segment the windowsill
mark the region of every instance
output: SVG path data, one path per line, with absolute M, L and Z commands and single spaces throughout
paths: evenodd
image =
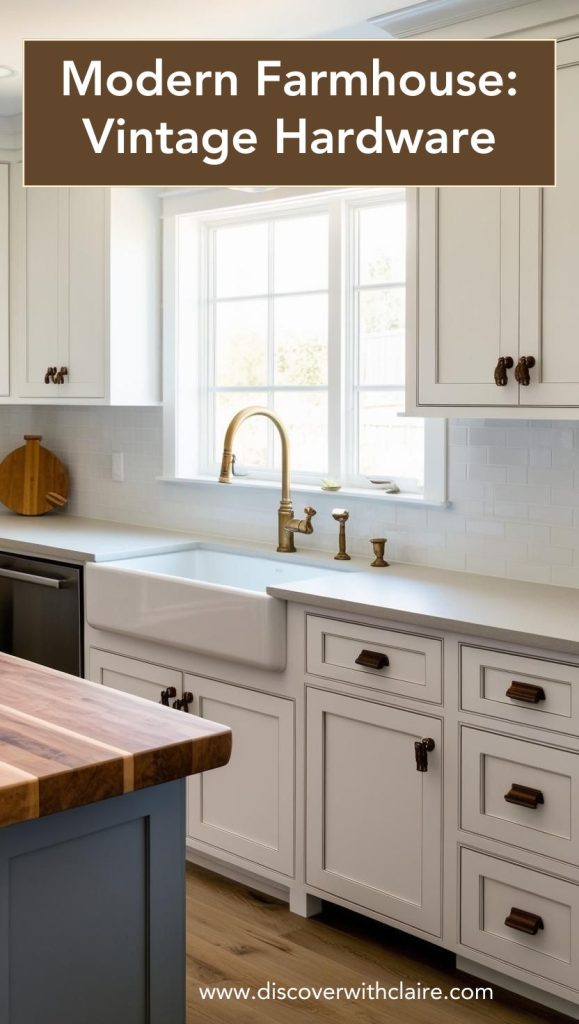
M 451 506 L 451 502 L 445 499 L 427 499 L 421 494 L 406 492 L 394 494 L 385 493 L 376 488 L 367 488 L 343 487 L 338 491 L 325 491 L 321 487 L 297 482 L 291 485 L 292 493 L 311 495 L 325 495 L 332 496 L 337 500 L 343 496 L 353 499 L 359 499 L 417 506 L 423 508 L 446 508 Z M 188 478 L 163 475 L 156 478 L 158 482 L 185 485 L 199 484 L 211 487 L 217 487 L 222 486 L 215 477 L 200 475 Z M 236 476 L 232 482 L 235 487 L 239 487 L 266 491 L 279 492 L 281 483 L 269 480 L 248 479 Z

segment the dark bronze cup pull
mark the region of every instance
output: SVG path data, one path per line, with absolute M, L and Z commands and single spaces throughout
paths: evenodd
M 385 654 L 378 652 L 374 652 L 369 650 L 363 649 L 355 660 L 355 663 L 359 665 L 377 670 L 383 669 L 389 665 L 389 658 Z
M 176 697 L 177 693 L 176 688 L 171 686 L 161 691 L 160 699 L 160 703 L 165 706 L 169 707 L 169 700 Z
M 506 926 L 515 930 L 523 932 L 530 935 L 536 935 L 538 931 L 544 929 L 544 924 L 542 919 L 539 915 L 513 907 L 504 922 Z
M 543 794 L 540 790 L 513 783 L 510 790 L 504 796 L 505 801 L 516 805 L 531 809 L 536 809 L 540 804 L 544 804 L 544 798 Z
M 415 742 L 414 746 L 415 750 L 416 768 L 419 772 L 428 772 L 428 753 L 435 749 L 435 741 L 431 738 L 424 738 Z
M 520 701 L 526 703 L 531 703 L 536 704 L 547 699 L 543 688 L 537 685 L 514 681 L 512 681 L 510 686 L 507 690 L 505 695 L 511 699 Z

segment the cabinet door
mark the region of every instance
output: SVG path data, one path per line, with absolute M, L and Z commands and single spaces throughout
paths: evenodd
M 14 391 L 16 396 L 42 399 L 48 402 L 80 398 L 104 397 L 107 305 L 106 251 L 107 198 L 105 189 L 23 189 L 20 183 L 20 166 L 14 165 L 11 174 L 12 349 L 14 361 Z M 45 383 L 47 367 L 67 367 L 68 373 L 63 384 Z
M 557 103 L 557 186 L 541 190 L 527 189 L 522 191 L 521 240 L 521 355 L 533 355 L 537 362 L 530 372 L 531 384 L 521 388 L 521 406 L 579 407 L 579 121 L 577 115 L 579 91 L 579 39 L 572 39 L 558 44 Z
M 294 706 L 292 701 L 209 679 L 185 675 L 185 688 L 194 694 L 193 708 L 197 715 L 229 726 L 233 732 L 233 751 L 229 764 L 218 771 L 194 776 L 189 781 L 188 833 L 191 838 L 290 876 L 293 872 L 294 788 Z
M 307 883 L 323 891 L 434 935 L 440 935 L 441 923 L 442 764 L 441 725 L 439 719 L 342 695 L 311 689 L 307 690 Z M 435 740 L 435 748 L 428 756 L 428 771 L 417 772 L 414 742 L 428 736 Z
M 97 683 L 157 702 L 161 701 L 161 692 L 169 687 L 176 689 L 176 695 L 180 697 L 182 692 L 182 676 L 180 672 L 154 664 L 103 651 L 92 647 L 89 653 L 89 678 Z
M 417 201 L 416 217 L 410 216 L 409 263 L 409 282 L 418 274 L 418 292 L 409 287 L 408 321 L 410 326 L 408 344 L 416 347 L 417 409 L 421 406 L 517 406 L 519 389 L 511 371 L 508 386 L 496 387 L 494 372 L 499 356 L 516 358 L 518 349 L 518 284 L 519 194 L 515 189 L 420 189 L 410 195 L 410 203 Z
M 7 164 L 0 164 L 0 395 L 5 396 L 9 395 L 9 249 L 9 169 Z

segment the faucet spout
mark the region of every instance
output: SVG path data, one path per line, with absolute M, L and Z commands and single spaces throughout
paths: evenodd
M 282 421 L 273 411 L 265 407 L 251 406 L 238 412 L 229 423 L 225 434 L 219 482 L 230 484 L 232 480 L 232 469 L 234 456 L 233 445 L 238 428 L 248 419 L 254 416 L 264 416 L 274 424 L 280 437 L 282 462 L 281 475 L 281 497 L 278 512 L 278 552 L 292 553 L 296 551 L 293 536 L 294 532 L 312 533 L 314 529 L 311 525 L 311 514 L 308 518 L 307 525 L 299 529 L 296 524 L 290 490 L 290 463 L 288 434 Z

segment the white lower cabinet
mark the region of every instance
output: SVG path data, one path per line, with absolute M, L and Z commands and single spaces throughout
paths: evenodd
M 247 865 L 261 865 L 289 876 L 293 874 L 294 856 L 294 704 L 292 700 L 197 676 L 185 675 L 185 688 L 194 694 L 193 710 L 196 715 L 230 726 L 234 736 L 232 756 L 228 766 L 218 772 L 192 777 L 189 786 L 188 834 L 193 839 L 251 862 Z
M 533 974 L 531 983 L 539 985 L 544 978 L 574 991 L 561 994 L 575 999 L 579 984 L 579 885 L 464 848 L 461 853 L 461 945 L 496 959 L 496 969 L 508 974 L 508 964 Z
M 440 719 L 310 687 L 307 696 L 307 884 L 322 891 L 435 936 L 441 933 L 442 757 L 442 725 Z M 425 738 L 434 739 L 435 747 L 427 756 L 427 771 L 418 771 L 414 743 Z
M 182 672 L 147 662 L 94 648 L 91 648 L 89 654 L 89 678 L 94 682 L 141 697 L 161 703 L 182 698 Z M 162 700 L 161 695 L 168 691 L 167 697 Z
M 9 168 L 8 164 L 0 163 L 0 396 L 7 396 L 10 390 L 9 337 Z

